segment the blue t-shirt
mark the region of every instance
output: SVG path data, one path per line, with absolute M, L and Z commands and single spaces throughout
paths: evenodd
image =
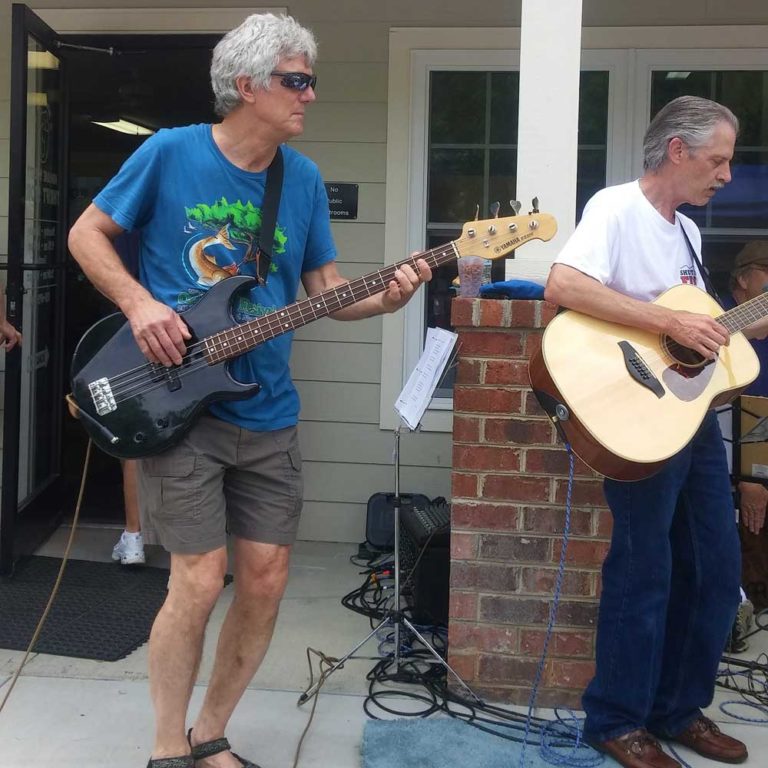
M 95 205 L 125 230 L 142 230 L 139 279 L 155 298 L 181 313 L 196 303 L 212 284 L 232 275 L 256 275 L 256 263 L 252 260 L 260 228 L 266 171 L 255 173 L 239 169 L 224 156 L 213 139 L 211 124 L 161 130 L 144 142 L 94 200 Z M 246 322 L 295 302 L 302 272 L 314 270 L 335 259 L 336 252 L 330 229 L 328 199 L 317 165 L 294 150 L 283 145 L 284 178 L 276 225 L 272 264 L 267 283 L 237 298 L 232 312 L 237 323 Z M 293 333 L 284 333 L 230 362 L 230 372 L 239 381 L 260 383 L 261 391 L 248 400 L 220 402 L 211 405 L 212 414 L 253 431 L 272 431 L 297 424 L 300 400 L 290 376 L 289 361 Z

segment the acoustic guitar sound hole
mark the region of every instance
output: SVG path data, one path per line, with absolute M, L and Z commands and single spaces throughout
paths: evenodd
M 680 344 L 667 336 L 662 337 L 662 346 L 667 353 L 680 367 L 697 369 L 700 368 L 709 361 L 697 352 Z M 697 371 L 693 370 L 689 375 L 696 375 Z M 680 371 L 681 375 L 684 372 Z

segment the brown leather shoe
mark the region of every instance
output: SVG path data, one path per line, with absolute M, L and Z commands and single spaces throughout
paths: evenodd
M 682 732 L 671 739 L 685 746 L 706 758 L 727 763 L 742 763 L 748 758 L 747 746 L 742 742 L 722 733 L 715 723 L 702 715 L 695 720 Z
M 680 763 L 665 753 L 657 740 L 644 729 L 637 729 L 618 738 L 606 741 L 590 743 L 594 748 L 611 756 L 624 768 L 681 768 Z

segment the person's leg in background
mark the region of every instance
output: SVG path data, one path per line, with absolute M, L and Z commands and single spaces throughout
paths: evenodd
M 122 565 L 136 565 L 145 563 L 144 545 L 141 530 L 137 483 L 137 463 L 132 460 L 122 460 L 123 490 L 125 513 L 125 528 L 113 550 L 112 559 L 120 561 Z

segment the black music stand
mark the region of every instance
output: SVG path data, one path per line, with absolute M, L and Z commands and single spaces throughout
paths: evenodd
M 356 652 L 382 629 L 389 625 L 393 626 L 395 647 L 393 659 L 396 673 L 400 671 L 401 661 L 400 636 L 401 625 L 405 626 L 432 656 L 434 661 L 442 665 L 478 704 L 483 702 L 418 630 L 401 609 L 400 578 L 400 435 L 403 424 L 412 432 L 417 430 L 435 389 L 445 372 L 457 335 L 453 332 L 429 328 L 423 353 L 394 406 L 402 422 L 394 429 L 394 480 L 395 488 L 393 510 L 394 540 L 394 589 L 393 604 L 379 624 L 364 638 L 342 657 L 313 685 L 300 695 L 297 704 L 302 705 L 318 692 L 319 688 L 329 676 L 351 659 L 377 660 L 382 657 L 355 656 Z

